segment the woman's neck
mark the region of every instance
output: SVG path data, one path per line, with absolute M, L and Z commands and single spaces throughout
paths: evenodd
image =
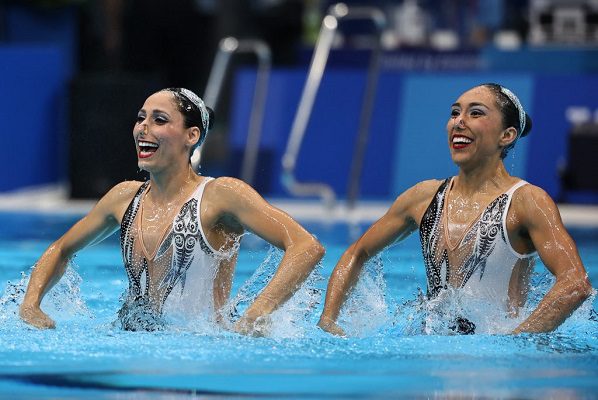
M 506 182 L 512 178 L 506 170 L 502 161 L 500 161 L 494 165 L 483 168 L 476 168 L 472 169 L 460 168 L 459 173 L 453 185 L 464 195 L 472 195 L 479 192 L 491 192 L 495 189 L 502 189 Z
M 190 164 L 184 169 L 180 169 L 175 173 L 164 172 L 159 174 L 150 174 L 151 188 L 151 196 L 154 202 L 167 203 L 172 201 L 190 190 L 189 186 L 196 187 L 198 183 L 202 178 L 194 172 Z

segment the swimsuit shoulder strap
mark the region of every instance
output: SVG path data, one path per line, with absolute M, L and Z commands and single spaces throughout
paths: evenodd
M 507 233 L 507 219 L 508 213 L 511 203 L 513 196 L 516 190 L 525 185 L 529 183 L 525 180 L 521 180 L 516 183 L 508 190 L 504 193 L 507 195 L 507 199 L 502 217 L 502 227 L 504 234 L 504 239 L 509 249 L 516 257 L 520 258 L 528 258 L 533 256 L 537 253 L 535 251 L 531 253 L 525 254 L 520 254 L 513 248 Z

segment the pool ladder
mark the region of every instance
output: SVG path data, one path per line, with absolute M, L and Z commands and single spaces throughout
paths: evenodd
M 226 37 L 220 41 L 218 50 L 209 77 L 204 95 L 204 103 L 215 110 L 217 106 L 226 73 L 231 59 L 234 54 L 245 53 L 252 53 L 256 55 L 258 64 L 257 75 L 253 98 L 247 138 L 241 169 L 241 179 L 252 185 L 256 167 L 268 86 L 268 82 L 272 63 L 271 50 L 265 42 L 257 39 L 239 39 L 232 37 Z M 198 171 L 202 148 L 201 147 L 197 157 L 192 157 L 192 166 Z
M 282 161 L 282 183 L 290 193 L 296 196 L 318 196 L 328 208 L 333 208 L 336 203 L 336 194 L 329 184 L 316 182 L 308 183 L 296 181 L 295 170 L 298 156 L 315 100 L 330 53 L 340 20 L 373 20 L 376 30 L 377 38 L 370 57 L 357 137 L 350 170 L 347 203 L 349 207 L 353 208 L 359 193 L 361 175 L 369 131 L 380 67 L 381 41 L 382 33 L 386 25 L 386 17 L 379 8 L 366 6 L 349 7 L 343 3 L 337 3 L 329 8 L 328 14 L 324 17 L 313 54 L 307 78 L 297 110 Z

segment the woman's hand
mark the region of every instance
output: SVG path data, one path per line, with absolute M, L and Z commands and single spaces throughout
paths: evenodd
M 334 335 L 339 336 L 345 337 L 347 335 L 344 331 L 336 322 L 329 318 L 322 316 L 318 322 L 318 326 L 323 330 Z
M 236 322 L 233 329 L 237 332 L 241 334 L 257 337 L 263 337 L 269 334 L 272 322 L 269 315 L 260 316 L 256 318 L 251 318 L 244 315 Z
M 55 322 L 37 306 L 27 305 L 23 303 L 20 307 L 19 311 L 19 315 L 22 320 L 28 324 L 40 329 L 55 329 Z

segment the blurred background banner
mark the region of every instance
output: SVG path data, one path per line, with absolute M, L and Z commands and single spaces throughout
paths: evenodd
M 341 19 L 334 37 L 296 162 L 295 177 L 301 181 L 326 182 L 340 198 L 346 198 L 368 75 L 368 63 L 377 42 L 382 49 L 359 185 L 360 198 L 389 200 L 420 180 L 446 177 L 457 172 L 449 157 L 445 127 L 451 103 L 464 91 L 477 84 L 497 81 L 516 92 L 535 123 L 532 131 L 505 160 L 508 171 L 544 188 L 560 202 L 598 203 L 598 178 L 595 153 L 598 149 L 598 7 L 595 1 L 405 0 L 347 1 L 348 10 L 374 6 L 385 17 L 382 31 L 377 35 L 370 19 Z M 98 198 L 120 180 L 146 178 L 138 171 L 131 132 L 135 116 L 147 95 L 163 87 L 184 86 L 204 96 L 222 37 L 261 39 L 271 51 L 272 70 L 268 71 L 264 115 L 259 131 L 254 185 L 264 196 L 290 197 L 281 180 L 283 169 L 281 162 L 304 89 L 321 24 L 334 2 L 319 0 L 195 0 L 21 1 L 0 3 L 0 107 L 2 148 L 0 194 L 47 184 L 68 186 L 72 198 Z M 201 161 L 203 174 L 240 176 L 245 154 L 257 74 L 256 56 L 244 53 L 235 55 L 225 72 L 216 111 L 217 122 L 204 147 Z
M 0 191 L 6 191 L 64 180 L 66 176 L 67 147 L 66 135 L 67 131 L 67 89 L 69 80 L 68 67 L 63 51 L 57 46 L 46 45 L 0 46 L 0 116 L 5 122 L 1 128 L 2 154 L 0 165 L 2 176 L 0 180 Z

